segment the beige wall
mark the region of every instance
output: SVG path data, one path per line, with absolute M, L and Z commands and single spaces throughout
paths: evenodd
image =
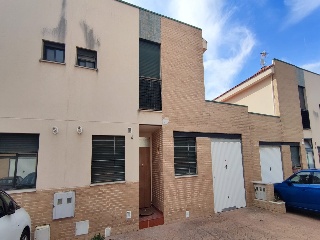
M 137 122 L 138 97 L 139 31 L 139 10 L 130 6 L 111 0 L 98 0 L 93 3 L 85 0 L 78 1 L 74 0 L 42 1 L 32 0 L 27 4 L 22 1 L 15 0 L 10 2 L 2 1 L 1 6 L 0 22 L 2 31 L 1 38 L 2 54 L 8 57 L 0 59 L 1 81 L 1 88 L 7 90 L 0 93 L 0 117 L 36 118 L 45 119 L 95 121 L 118 122 Z M 66 65 L 38 62 L 42 55 L 42 39 L 59 42 L 66 43 L 65 59 Z M 97 50 L 98 71 L 75 67 L 77 46 Z M 66 23 L 65 28 L 61 23 L 65 19 Z
M 38 120 L 4 119 L 0 119 L 0 132 L 36 133 L 40 133 L 38 162 L 37 173 L 37 182 L 36 186 L 38 190 L 43 189 L 83 186 L 88 186 L 91 182 L 91 165 L 92 143 L 92 135 L 120 135 L 125 136 L 126 175 L 125 177 L 127 182 L 138 182 L 139 178 L 139 128 L 138 124 L 103 123 L 68 121 Z M 56 135 L 52 134 L 52 126 L 57 126 L 60 132 Z M 75 130 L 80 124 L 83 128 L 83 132 L 80 136 Z M 133 139 L 131 139 L 131 134 L 127 133 L 127 127 L 132 127 L 133 131 Z
M 271 75 L 246 89 L 227 99 L 227 102 L 230 103 L 248 106 L 248 111 L 250 112 L 271 115 L 275 115 L 274 104 L 273 90 L 272 81 L 272 75 Z
M 138 119 L 139 97 L 139 9 L 111 0 L 98 0 L 93 2 L 84 0 L 68 0 L 48 1 L 32 0 L 27 3 L 23 1 L 15 0 L 10 2 L 1 0 L 0 28 L 2 29 L 1 36 L 1 54 L 7 58 L 0 58 L 1 85 L 0 92 L 0 132 L 33 133 L 40 133 L 40 145 L 39 149 L 37 189 L 84 186 L 90 185 L 91 179 L 91 157 L 92 135 L 126 135 L 126 181 L 135 182 L 139 181 L 138 158 L 139 134 Z M 42 39 L 58 42 L 65 43 L 65 64 L 58 64 L 39 61 L 42 56 Z M 97 63 L 98 71 L 76 67 L 76 47 L 89 48 L 97 51 Z M 57 126 L 60 134 L 52 135 L 52 126 Z M 127 133 L 127 127 L 132 127 L 134 135 L 133 139 Z M 76 131 L 77 126 L 83 126 L 83 132 L 80 136 Z M 144 122 L 148 122 L 148 117 L 144 117 Z
M 320 101 L 320 97 L 319 93 L 320 87 L 320 75 L 306 71 L 304 71 L 305 86 L 307 106 L 309 113 L 309 115 L 311 131 L 305 132 L 304 137 L 307 138 L 312 138 L 314 155 L 315 165 L 316 168 L 320 168 L 319 158 L 318 153 L 317 147 L 320 146 L 320 105 L 319 107 Z

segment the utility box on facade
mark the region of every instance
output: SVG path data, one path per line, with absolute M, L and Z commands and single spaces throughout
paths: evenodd
M 58 219 L 70 217 L 74 217 L 75 203 L 75 193 L 74 191 L 70 191 L 68 192 L 59 192 L 54 194 L 53 214 L 53 219 Z
M 37 226 L 35 229 L 34 236 L 34 240 L 50 240 L 50 225 L 45 225 L 43 226 Z
M 253 185 L 254 183 L 255 197 L 255 198 L 261 200 L 265 200 L 266 202 L 267 198 L 266 189 L 266 185 L 259 182 L 254 182 Z

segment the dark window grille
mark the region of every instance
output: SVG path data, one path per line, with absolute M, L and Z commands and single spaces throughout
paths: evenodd
M 175 137 L 174 140 L 174 162 L 175 176 L 190 175 L 196 175 L 197 173 L 197 163 L 196 142 L 196 138 L 190 137 Z
M 92 153 L 91 176 L 91 183 L 99 183 L 108 182 L 125 181 L 125 136 L 107 136 L 97 135 L 92 137 Z
M 302 121 L 303 129 L 310 129 L 310 123 L 309 114 L 308 110 L 304 109 L 301 109 L 301 113 Z
M 57 43 L 44 40 L 43 41 L 43 59 L 48 61 L 64 63 L 65 61 L 65 44 L 61 43 Z
M 77 48 L 77 62 L 78 66 L 81 66 L 89 68 L 93 68 L 93 69 L 97 68 L 97 52 L 92 50 L 85 49 L 79 48 Z
M 148 78 L 144 77 L 140 77 L 139 80 L 139 108 L 142 109 L 154 110 L 157 111 L 162 110 L 161 89 L 161 80 L 157 79 Z

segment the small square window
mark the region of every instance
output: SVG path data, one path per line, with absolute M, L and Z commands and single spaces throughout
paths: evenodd
M 77 65 L 80 66 L 95 69 L 97 68 L 97 52 L 93 50 L 91 50 L 80 48 L 77 47 Z
M 64 63 L 65 61 L 65 44 L 61 43 L 57 43 L 44 40 L 43 41 L 43 60 L 45 60 L 55 62 Z
M 192 175 L 196 175 L 197 173 L 197 163 L 196 142 L 196 138 L 192 137 L 174 137 L 174 164 L 175 176 Z

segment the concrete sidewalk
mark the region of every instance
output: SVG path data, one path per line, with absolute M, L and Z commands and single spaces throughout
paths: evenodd
M 159 240 L 170 239 L 175 240 L 182 239 L 186 240 L 203 239 L 286 239 L 320 239 L 320 221 L 318 217 L 299 214 L 295 213 L 277 214 L 255 208 L 245 208 L 213 215 L 212 217 L 206 218 L 191 219 L 171 224 L 149 228 L 126 234 L 112 236 L 106 239 L 114 240 L 123 239 L 145 240 L 150 239 Z

